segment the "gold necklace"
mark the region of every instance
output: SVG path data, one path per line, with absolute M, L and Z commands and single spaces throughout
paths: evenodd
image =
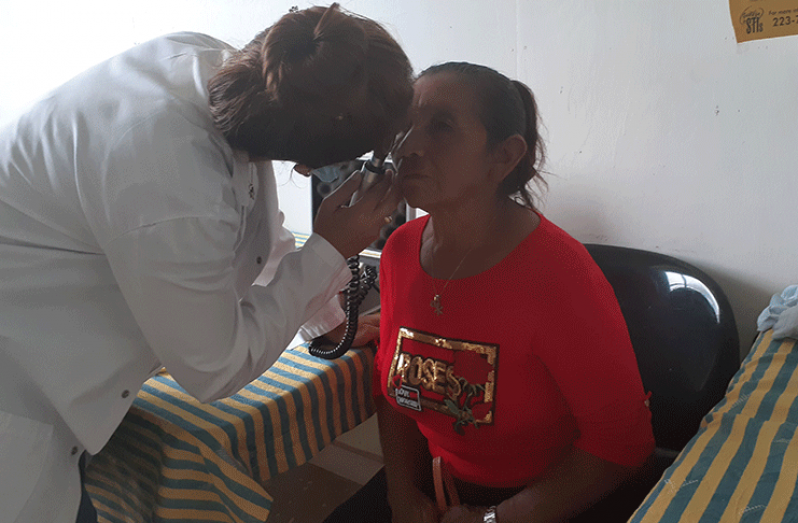
M 476 245 L 468 250 L 450 276 L 446 281 L 443 288 L 440 293 L 437 290 L 435 283 L 435 277 L 432 277 L 432 284 L 434 293 L 435 293 L 430 305 L 433 309 L 436 315 L 443 315 L 443 310 L 441 300 L 441 296 L 445 291 L 454 276 L 460 268 L 468 256 L 474 249 Z M 433 273 L 435 272 L 434 267 L 434 251 L 430 258 L 430 266 Z
M 443 314 L 443 310 L 442 306 L 441 297 L 451 281 L 466 259 L 477 246 L 480 242 L 477 242 L 467 251 L 443 286 L 442 290 L 438 292 L 434 282 L 436 278 L 432 277 L 432 283 L 434 296 L 430 303 L 431 308 L 434 310 L 435 314 L 439 316 Z M 430 263 L 430 267 L 433 274 L 435 273 L 434 264 L 434 253 L 432 243 L 430 243 L 431 247 Z M 498 213 L 494 213 L 489 222 L 487 230 L 491 230 L 492 228 Z

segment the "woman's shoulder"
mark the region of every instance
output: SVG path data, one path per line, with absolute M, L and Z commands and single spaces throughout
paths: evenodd
M 410 254 L 419 247 L 421 235 L 427 222 L 429 217 L 427 215 L 411 220 L 401 225 L 390 233 L 382 250 L 382 256 L 398 256 Z
M 531 241 L 529 247 L 530 249 L 542 254 L 547 254 L 558 258 L 565 259 L 572 258 L 576 260 L 581 259 L 591 259 L 589 254 L 583 244 L 563 229 L 550 220 L 539 212 L 540 222 L 538 226 L 530 237 Z
M 540 296 L 546 295 L 550 301 L 558 303 L 560 308 L 581 308 L 598 305 L 603 308 L 614 302 L 614 293 L 605 276 L 584 245 L 564 230 L 546 219 L 542 218 L 538 236 L 527 252 L 529 262 L 524 266 L 525 276 L 521 279 L 534 287 Z
M 404 223 L 395 229 L 388 235 L 383 252 L 387 249 L 392 248 L 397 244 L 405 246 L 409 243 L 421 239 L 421 234 L 424 230 L 424 227 L 427 223 L 429 216 L 422 216 L 413 219 L 408 222 Z
M 569 279 L 580 278 L 584 276 L 589 276 L 600 270 L 583 244 L 567 232 L 541 214 L 540 224 L 533 234 L 533 241 L 528 244 L 528 252 L 532 254 L 538 259 L 542 266 L 554 273 L 567 274 Z

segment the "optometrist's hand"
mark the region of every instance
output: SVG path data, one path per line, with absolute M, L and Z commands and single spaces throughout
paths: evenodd
M 328 241 L 346 258 L 356 255 L 378 239 L 380 230 L 396 209 L 402 197 L 398 188 L 394 183 L 394 171 L 388 170 L 382 180 L 368 189 L 354 205 L 348 206 L 352 196 L 359 186 L 362 175 L 357 171 L 321 202 L 314 221 L 313 230 Z
M 365 346 L 379 338 L 379 325 L 380 315 L 378 314 L 364 315 L 359 317 L 357 331 L 352 343 L 352 347 L 360 347 Z M 341 324 L 324 335 L 327 338 L 336 345 L 341 341 L 345 334 L 346 330 L 346 321 Z

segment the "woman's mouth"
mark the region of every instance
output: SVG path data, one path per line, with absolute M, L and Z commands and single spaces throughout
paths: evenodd
M 407 159 L 404 159 L 397 163 L 397 175 L 400 180 L 418 178 L 422 176 L 422 172 L 419 166 L 415 164 Z

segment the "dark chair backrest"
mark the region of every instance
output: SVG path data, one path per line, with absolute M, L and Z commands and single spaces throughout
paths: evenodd
M 712 407 L 723 398 L 728 384 L 740 365 L 739 342 L 735 320 L 727 298 L 718 284 L 698 268 L 673 257 L 653 252 L 614 246 L 586 244 L 588 250 L 613 288 L 628 327 L 644 386 L 652 395 L 650 401 L 655 439 L 658 447 L 680 451 L 697 431 L 701 420 Z

